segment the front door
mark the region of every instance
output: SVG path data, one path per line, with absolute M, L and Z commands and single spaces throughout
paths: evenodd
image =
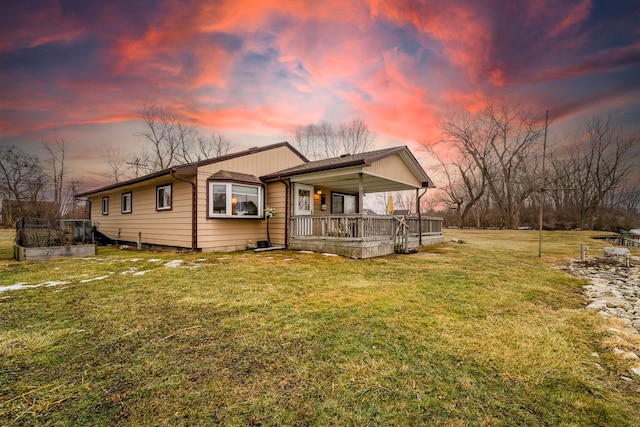
M 294 184 L 294 216 L 309 216 L 313 214 L 313 187 L 308 185 L 298 184 Z M 296 218 L 295 223 L 295 228 L 294 233 L 300 236 L 308 236 L 313 234 L 313 217 L 307 218 Z
M 313 215 L 313 187 L 308 185 L 299 184 L 295 184 L 294 211 L 294 215 Z

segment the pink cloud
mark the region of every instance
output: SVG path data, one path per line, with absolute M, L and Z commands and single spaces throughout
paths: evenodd
M 550 36 L 554 37 L 572 27 L 586 20 L 592 7 L 592 0 L 584 0 L 575 5 L 566 5 L 570 8 L 562 20 L 561 18 L 549 31 Z M 554 4 L 550 4 L 549 7 L 553 10 L 558 5 Z M 562 7 L 558 9 L 563 9 Z
M 567 117 L 582 106 L 609 105 L 634 83 L 619 83 L 604 91 L 583 87 L 581 79 L 633 68 L 640 58 L 640 46 L 629 43 L 595 49 L 594 36 L 585 28 L 595 8 L 592 0 L 566 1 L 545 0 L 507 5 L 503 2 L 380 0 L 349 2 L 334 0 L 323 2 L 231 0 L 211 2 L 193 1 L 161 1 L 145 11 L 134 1 L 125 10 L 119 2 L 96 2 L 94 6 L 61 8 L 55 1 L 36 11 L 21 10 L 15 24 L 1 29 L 0 52 L 35 55 L 24 57 L 41 68 L 25 77 L 19 62 L 8 77 L 0 75 L 0 108 L 7 112 L 0 117 L 0 137 L 25 135 L 54 128 L 62 129 L 78 125 L 131 123 L 136 121 L 144 99 L 175 109 L 203 128 L 236 134 L 245 132 L 291 138 L 296 125 L 327 120 L 335 124 L 362 117 L 379 135 L 378 144 L 438 140 L 438 121 L 452 110 L 481 110 L 491 98 L 522 101 L 542 110 L 558 104 Z M 62 59 L 39 62 L 36 55 L 52 47 L 76 47 L 60 50 Z M 114 143 L 124 139 L 120 133 Z
M 439 2 L 434 2 L 420 5 L 411 1 L 385 2 L 379 0 L 372 2 L 372 13 L 381 19 L 386 19 L 401 25 L 408 24 L 412 25 L 426 36 L 434 40 L 437 44 L 432 48 L 440 50 L 447 59 L 473 82 L 477 81 L 487 67 L 488 57 L 492 34 L 490 24 L 472 4 L 454 1 L 448 2 L 446 6 Z
M 3 5 L 3 12 L 4 18 L 0 18 L 1 27 L 0 52 L 8 52 L 21 49 L 38 47 L 50 43 L 69 43 L 80 38 L 85 32 L 84 25 L 64 15 L 58 2 L 54 1 L 45 1 L 35 8 L 25 3 L 14 2 Z

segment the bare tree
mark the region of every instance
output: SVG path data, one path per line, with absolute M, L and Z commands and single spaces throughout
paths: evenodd
M 427 152 L 438 161 L 440 170 L 445 180 L 445 184 L 439 187 L 444 196 L 439 200 L 448 208 L 457 214 L 457 223 L 458 227 L 463 227 L 468 216 L 476 204 L 480 201 L 484 194 L 486 189 L 486 181 L 484 176 L 476 166 L 470 155 L 464 150 L 458 153 L 458 158 L 452 156 L 451 160 L 448 162 L 438 155 L 432 147 L 426 147 Z
M 340 148 L 344 152 L 337 155 L 348 153 L 350 154 L 366 152 L 372 149 L 375 139 L 375 134 L 371 131 L 363 120 L 359 119 L 355 119 L 346 124 L 340 124 L 338 132 L 338 139 L 340 142 Z
M 326 158 L 337 157 L 343 154 L 354 154 L 368 151 L 372 148 L 375 138 L 375 133 L 371 131 L 363 120 L 356 119 L 351 122 L 339 125 L 337 129 L 329 123 L 324 121 L 317 124 L 311 124 L 303 126 L 298 126 L 295 131 L 295 140 L 297 147 L 303 155 L 313 160 L 317 160 Z
M 195 125 L 186 124 L 178 121 L 175 125 L 169 132 L 169 138 L 177 148 L 175 158 L 177 163 L 189 163 L 198 160 L 197 149 L 199 134 Z
M 109 169 L 109 177 L 113 179 L 117 184 L 121 179 L 125 178 L 125 173 L 128 168 L 126 155 L 122 151 L 120 148 L 109 147 L 105 147 L 99 150 L 100 155 L 107 164 Z
M 492 200 L 499 212 L 503 225 L 507 228 L 514 228 L 518 226 L 521 202 L 534 190 L 525 186 L 522 173 L 533 156 L 535 145 L 543 131 L 543 127 L 531 117 L 530 113 L 518 106 L 511 106 L 505 103 L 497 105 L 491 103 L 483 110 L 475 114 L 467 112 L 452 116 L 440 124 L 447 142 L 454 145 L 458 151 L 468 154 L 483 177 Z
M 610 118 L 605 120 L 596 117 L 586 122 L 576 135 L 573 142 L 567 148 L 566 160 L 553 163 L 557 175 L 564 178 L 568 185 L 569 200 L 577 209 L 579 213 L 579 227 L 593 229 L 598 212 L 608 196 L 619 193 L 623 189 L 627 179 L 637 166 L 633 150 L 638 144 L 638 136 L 625 136 L 623 129 L 619 124 L 613 123 Z
M 21 215 L 21 206 L 26 203 L 36 210 L 39 205 L 39 201 L 43 200 L 48 180 L 40 164 L 38 157 L 26 153 L 13 146 L 0 146 L 0 197 L 3 202 L 3 209 L 5 212 L 4 221 L 8 224 L 12 224 L 15 219 L 14 215 Z M 9 205 L 14 201 L 19 212 L 10 212 Z
M 143 151 L 143 158 L 149 172 L 159 171 L 168 168 L 176 162 L 176 153 L 178 149 L 176 138 L 172 134 L 177 121 L 176 114 L 161 108 L 145 100 L 141 115 L 146 127 L 140 134 L 146 141 L 145 147 L 147 148 Z
M 54 132 L 50 137 L 46 138 L 42 144 L 48 153 L 49 155 L 49 177 L 53 187 L 53 198 L 60 215 L 62 215 L 64 208 L 65 196 L 63 193 L 65 189 L 65 158 L 66 152 L 65 141 Z
M 337 133 L 331 124 L 324 121 L 318 124 L 311 124 L 304 126 L 298 126 L 295 131 L 295 140 L 298 147 L 302 154 L 312 160 L 316 160 L 338 156 L 338 141 Z
M 30 155 L 12 146 L 7 147 L 0 147 L 0 189 L 0 193 L 4 200 L 27 201 L 35 201 L 40 200 L 46 187 L 47 179 L 44 173 L 37 156 Z
M 231 143 L 229 139 L 222 134 L 214 132 L 207 138 L 200 135 L 197 136 L 195 151 L 195 161 L 198 161 L 222 156 L 227 154 L 231 147 Z
M 625 179 L 625 183 L 621 187 L 617 200 L 617 204 L 624 209 L 630 212 L 634 212 L 640 215 L 640 185 L 637 181 L 632 183 Z
M 204 138 L 199 134 L 197 126 L 189 123 L 182 118 L 173 110 L 159 107 L 145 100 L 141 113 L 141 117 L 145 125 L 145 129 L 138 134 L 144 138 L 145 146 L 139 159 L 136 163 L 137 167 L 143 167 L 146 172 L 153 172 L 168 168 L 176 164 L 190 163 L 227 153 L 231 146 L 230 141 L 222 135 L 215 133 L 208 139 Z
M 417 198 L 415 190 L 407 190 L 405 191 L 398 191 L 393 193 L 394 201 L 394 205 L 400 209 L 408 212 L 412 214 L 417 212 Z

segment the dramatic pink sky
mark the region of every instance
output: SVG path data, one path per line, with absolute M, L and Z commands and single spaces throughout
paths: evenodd
M 141 143 L 139 113 L 144 99 L 178 110 L 198 124 L 203 135 L 214 129 L 230 137 L 235 150 L 292 139 L 295 126 L 325 120 L 336 124 L 362 117 L 377 134 L 376 148 L 397 145 L 417 146 L 417 142 L 438 140 L 438 121 L 453 110 L 481 108 L 489 99 L 501 99 L 526 105 L 541 116 L 547 108 L 555 119 L 552 136 L 560 138 L 567 129 L 595 115 L 610 115 L 630 130 L 640 129 L 640 10 L 637 0 L 539 0 L 531 1 L 473 0 L 263 1 L 253 0 L 206 1 L 198 0 L 99 0 L 87 1 L 24 0 L 3 2 L 0 18 L 0 144 L 13 144 L 35 152 L 43 139 L 55 132 L 66 141 L 75 177 L 88 184 L 104 181 L 103 164 L 96 154 L 97 147 L 119 146 L 133 153 Z

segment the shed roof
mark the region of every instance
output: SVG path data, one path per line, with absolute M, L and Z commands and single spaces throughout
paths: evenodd
M 263 183 L 254 175 L 224 170 L 221 170 L 211 175 L 208 179 L 211 180 L 234 181 L 234 182 L 251 183 L 259 184 Z

